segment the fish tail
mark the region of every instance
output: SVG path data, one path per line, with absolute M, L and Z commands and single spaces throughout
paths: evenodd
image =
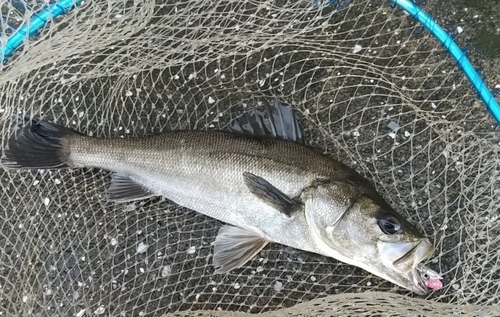
M 19 124 L 10 138 L 7 142 L 7 146 L 4 152 L 5 156 L 2 160 L 2 165 L 8 168 L 23 169 L 49 169 L 64 168 L 69 166 L 69 145 L 70 137 L 79 134 L 78 132 L 41 120 L 26 118 L 22 118 L 22 124 Z

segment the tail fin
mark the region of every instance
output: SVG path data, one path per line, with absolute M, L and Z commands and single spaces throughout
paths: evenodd
M 5 157 L 2 161 L 3 166 L 8 168 L 29 169 L 40 169 L 63 168 L 68 166 L 69 153 L 67 136 L 79 133 L 72 130 L 41 120 L 25 118 L 23 120 L 24 126 L 20 126 L 9 139 L 5 151 Z

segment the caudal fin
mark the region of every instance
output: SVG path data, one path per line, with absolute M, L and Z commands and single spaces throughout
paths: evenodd
M 24 126 L 19 126 L 7 142 L 7 147 L 4 152 L 5 156 L 2 160 L 2 165 L 8 168 L 23 169 L 42 169 L 63 168 L 68 166 L 69 153 L 68 146 L 68 137 L 78 132 L 41 120 L 23 118 Z

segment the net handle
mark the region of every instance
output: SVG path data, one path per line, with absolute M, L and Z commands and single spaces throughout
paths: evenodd
M 500 124 L 500 107 L 493 95 L 484 82 L 467 57 L 466 52 L 461 49 L 447 32 L 444 31 L 430 16 L 411 0 L 389 0 L 393 6 L 398 6 L 409 14 L 423 26 L 436 38 L 455 60 L 457 64 L 464 73 L 475 90 L 485 105 L 487 109 L 496 121 L 499 126 Z
M 47 24 L 54 19 L 69 12 L 84 1 L 82 0 L 62 0 L 57 3 L 51 5 L 37 13 L 34 13 L 30 20 L 24 23 L 6 41 L 4 47 L 0 46 L 0 63 L 5 64 L 12 55 L 23 45 L 26 40 L 35 35 Z

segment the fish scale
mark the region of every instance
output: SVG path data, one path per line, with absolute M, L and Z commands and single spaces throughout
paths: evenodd
M 243 180 L 243 172 L 251 172 L 264 178 L 291 197 L 299 196 L 303 188 L 308 187 L 314 180 L 328 177 L 314 171 L 314 165 L 321 166 L 321 170 L 334 172 L 341 167 L 338 163 L 303 145 L 272 139 L 260 139 L 250 140 L 244 135 L 235 135 L 225 132 L 180 131 L 141 139 L 96 139 L 78 136 L 71 138 L 68 144 L 71 152 L 69 165 L 100 168 L 126 175 L 136 182 L 155 194 L 166 197 L 178 204 L 230 224 L 245 227 L 258 227 L 273 241 L 280 243 L 292 240 L 291 246 L 308 251 L 319 253 L 318 249 L 310 240 L 310 233 L 304 217 L 297 216 L 292 220 L 285 217 L 250 193 Z M 293 158 L 291 165 L 285 156 L 299 153 L 309 160 Z

